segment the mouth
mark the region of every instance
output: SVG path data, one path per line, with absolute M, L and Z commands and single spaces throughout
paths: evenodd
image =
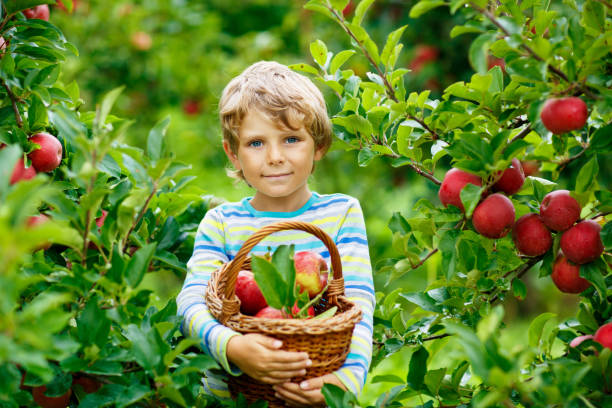
M 282 174 L 264 175 L 263 176 L 264 178 L 273 179 L 279 179 L 285 177 L 286 177 L 292 174 L 293 173 L 280 173 Z

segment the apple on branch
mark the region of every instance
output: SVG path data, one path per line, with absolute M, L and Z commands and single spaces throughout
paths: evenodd
M 512 233 L 512 237 L 516 247 L 519 252 L 527 256 L 538 256 L 547 252 L 552 245 L 552 237 L 550 231 L 542 221 L 538 215 L 534 213 L 524 215 L 518 219 L 514 225 Z
M 557 231 L 563 231 L 571 227 L 580 217 L 581 208 L 578 202 L 571 196 L 569 190 L 556 190 L 547 194 L 543 199 L 540 206 L 540 216 L 545 225 L 552 230 Z
M 554 283 L 561 292 L 575 294 L 582 292 L 591 286 L 590 282 L 579 276 L 580 269 L 580 265 L 569 262 L 567 258 L 562 254 L 559 254 L 553 264 L 553 270 L 551 276 Z
M 520 162 L 517 158 L 513 158 L 510 167 L 503 172 L 501 176 L 493 186 L 494 191 L 501 191 L 508 195 L 512 195 L 518 192 L 522 187 L 524 183 L 525 177 L 522 166 Z
M 44 384 L 43 386 L 34 387 L 32 390 L 32 395 L 35 402 L 43 408 L 66 408 L 69 404 L 70 396 L 73 394 L 70 388 L 65 394 L 58 396 L 53 397 L 45 395 L 47 388 Z
M 294 262 L 296 274 L 296 282 L 299 286 L 301 291 L 307 291 L 310 298 L 314 297 L 324 289 L 327 283 L 327 274 L 322 272 L 328 271 L 328 267 L 325 261 L 321 255 L 317 253 L 309 251 L 303 251 L 301 252 L 297 252 L 294 256 Z
M 605 348 L 612 349 L 612 323 L 607 323 L 598 328 L 594 336 L 594 341 L 600 344 Z
M 446 173 L 440 187 L 438 194 L 441 203 L 446 207 L 449 205 L 453 205 L 465 212 L 464 208 L 460 198 L 460 193 L 464 186 L 469 183 L 478 186 L 482 186 L 482 181 L 480 177 L 456 168 L 453 168 Z
M 36 175 L 36 171 L 32 165 L 26 168 L 24 162 L 23 158 L 20 158 L 14 167 L 10 180 L 10 184 L 12 185 L 22 180 L 26 180 L 34 178 Z
M 49 21 L 50 12 L 49 11 L 49 7 L 46 3 L 41 5 L 38 5 L 34 7 L 24 10 L 23 13 L 27 19 L 39 19 Z
M 588 109 L 586 103 L 581 99 L 577 97 L 567 97 L 565 98 L 554 98 L 550 99 L 545 102 L 540 115 L 543 124 L 548 130 L 555 134 L 562 134 L 574 130 L 581 129 L 586 123 L 588 116 Z
M 54 136 L 45 132 L 41 132 L 32 136 L 29 140 L 34 143 L 38 144 L 40 147 L 34 150 L 28 154 L 28 157 L 32 163 L 37 172 L 51 172 L 60 165 L 62 159 L 63 149 L 59 140 Z
M 475 230 L 487 238 L 495 239 L 504 237 L 511 230 L 515 220 L 515 210 L 511 200 L 501 193 L 496 193 L 489 196 L 479 204 L 474 211 L 472 220 Z
M 600 235 L 601 225 L 593 220 L 585 220 L 578 223 L 563 233 L 560 243 L 561 249 L 566 257 L 573 262 L 579 264 L 583 264 L 591 262 L 600 257 L 604 249 L 603 243 Z

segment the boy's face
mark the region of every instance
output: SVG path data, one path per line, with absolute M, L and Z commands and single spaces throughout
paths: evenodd
M 307 185 L 307 180 L 312 171 L 314 161 L 320 159 L 323 155 L 323 150 L 316 150 L 313 138 L 302 125 L 297 131 L 282 127 L 257 110 L 252 110 L 244 118 L 240 127 L 237 151 L 235 153 L 231 150 L 228 142 L 224 140 L 224 150 L 236 169 L 242 171 L 246 180 L 257 192 L 250 203 L 258 210 L 265 211 L 285 211 L 292 205 L 300 207 L 310 198 L 310 192 Z

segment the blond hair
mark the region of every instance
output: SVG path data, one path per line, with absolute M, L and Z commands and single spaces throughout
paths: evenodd
M 244 118 L 250 110 L 256 109 L 281 125 L 288 129 L 297 130 L 303 126 L 313 138 L 315 145 L 315 149 L 326 152 L 332 142 L 332 131 L 331 122 L 328 116 L 324 99 L 319 89 L 306 77 L 277 62 L 267 61 L 261 61 L 251 65 L 240 74 L 229 82 L 224 89 L 219 104 L 219 115 L 223 133 L 223 139 L 229 143 L 231 150 L 236 154 L 238 150 L 239 130 Z M 231 176 L 244 179 L 241 171 L 229 172 Z

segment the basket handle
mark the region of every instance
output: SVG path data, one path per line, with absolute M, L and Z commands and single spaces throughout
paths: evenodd
M 244 243 L 233 260 L 229 262 L 225 270 L 227 274 L 226 278 L 225 297 L 223 301 L 223 310 L 226 310 L 226 303 L 231 303 L 235 293 L 235 287 L 238 274 L 252 249 L 267 236 L 278 231 L 289 230 L 301 230 L 309 233 L 317 237 L 322 241 L 329 251 L 332 265 L 333 279 L 329 283 L 327 296 L 330 304 L 337 304 L 337 296 L 344 296 L 344 284 L 340 254 L 335 244 L 329 235 L 325 231 L 313 224 L 300 221 L 282 221 L 263 227 L 251 235 Z

